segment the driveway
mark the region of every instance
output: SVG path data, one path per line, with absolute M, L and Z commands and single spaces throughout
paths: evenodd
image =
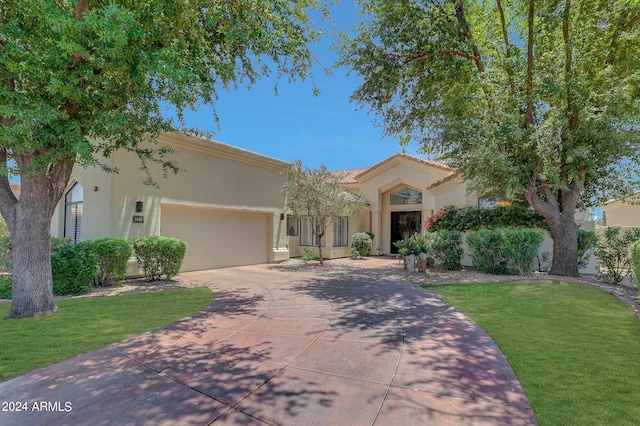
M 442 301 L 439 297 L 406 282 L 397 282 L 355 270 L 288 271 L 267 264 L 181 274 L 180 279 L 200 282 L 215 291 L 214 303 L 200 313 L 154 331 L 36 371 L 0 384 L 0 425 L 87 425 L 205 425 L 210 423 L 236 425 L 526 425 L 537 424 L 524 393 L 508 362 L 492 340 L 473 322 Z M 28 412 L 4 411 L 12 402 L 27 402 Z

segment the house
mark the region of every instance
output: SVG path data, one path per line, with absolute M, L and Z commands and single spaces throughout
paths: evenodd
M 346 188 L 362 193 L 369 205 L 369 211 L 359 218 L 343 218 L 328 229 L 324 242 L 323 255 L 328 259 L 349 256 L 350 238 L 355 232 L 370 232 L 374 234 L 372 254 L 396 254 L 398 249 L 392 243 L 416 232 L 422 232 L 424 220 L 434 215 L 437 210 L 448 205 L 468 206 L 477 205 L 478 201 L 475 192 L 468 192 L 467 186 L 457 171 L 437 162 L 425 160 L 402 153 L 398 153 L 371 167 L 333 172 Z M 317 253 L 306 218 L 287 217 L 287 227 L 289 235 L 290 256 L 300 256 L 305 246 L 311 247 L 317 256 Z
M 608 226 L 631 227 L 640 227 L 640 191 L 631 197 L 626 199 L 618 198 L 607 202 L 601 206 L 603 213 L 603 225 Z
M 130 240 L 141 236 L 162 235 L 178 238 L 187 242 L 187 250 L 182 268 L 185 271 L 282 261 L 289 258 L 286 230 L 284 226 L 284 196 L 281 189 L 285 178 L 282 171 L 289 167 L 289 163 L 221 143 L 176 132 L 162 134 L 158 141 L 158 146 L 169 146 L 175 151 L 173 156 L 182 171 L 168 179 L 158 179 L 159 188 L 142 184 L 147 175 L 139 169 L 139 162 L 135 154 L 124 151 L 116 151 L 106 162 L 120 171 L 116 174 L 108 174 L 97 168 L 86 168 L 76 165 L 66 192 L 56 209 L 52 221 L 52 235 L 78 241 L 101 237 L 118 237 Z M 152 170 L 154 176 L 161 176 L 161 170 Z M 130 274 L 138 273 L 135 264 Z

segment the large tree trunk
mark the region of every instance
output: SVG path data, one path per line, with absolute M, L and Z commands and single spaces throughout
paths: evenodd
M 11 193 L 7 179 L 3 178 L 0 182 L 0 211 L 6 220 L 12 239 L 13 262 L 12 309 L 6 318 L 21 318 L 45 315 L 55 312 L 57 308 L 54 302 L 50 257 L 50 232 L 51 220 L 56 206 L 63 194 L 70 177 L 74 162 L 73 157 L 52 163 L 34 176 L 24 173 L 21 177 L 21 191 L 19 201 Z M 24 153 L 16 157 L 16 163 L 21 170 L 26 170 L 38 153 Z
M 554 275 L 579 277 L 578 263 L 577 242 L 578 228 L 574 218 L 578 199 L 582 191 L 585 177 L 585 173 L 583 171 L 575 181 L 564 180 L 567 184 L 567 189 L 553 192 L 546 181 L 540 181 L 540 186 L 544 199 L 539 195 L 535 186 L 528 188 L 525 192 L 525 198 L 532 207 L 545 218 L 550 227 L 553 240 L 553 259 L 550 273 Z

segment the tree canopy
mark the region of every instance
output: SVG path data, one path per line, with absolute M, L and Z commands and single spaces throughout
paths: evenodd
M 219 91 L 231 89 L 272 73 L 292 79 L 305 79 L 313 58 L 308 45 L 316 37 L 308 13 L 311 8 L 323 9 L 317 0 L 237 0 L 226 2 L 207 0 L 184 1 L 140 0 L 23 0 L 0 3 L 0 210 L 12 234 L 14 255 L 13 307 L 9 317 L 40 315 L 56 310 L 50 292 L 51 283 L 49 261 L 49 225 L 55 206 L 65 190 L 74 164 L 94 165 L 120 148 L 136 152 L 144 169 L 149 161 L 160 162 L 166 171 L 176 171 L 178 166 L 172 161 L 167 148 L 144 149 L 141 141 L 153 141 L 160 132 L 183 125 L 182 113 L 205 102 L 214 105 Z M 10 176 L 20 176 L 22 191 L 18 201 L 9 190 Z M 168 105 L 175 109 L 178 118 L 174 121 L 162 113 Z
M 354 36 L 345 36 L 341 45 L 342 63 L 363 77 L 364 81 L 352 96 L 355 101 L 379 114 L 387 135 L 409 134 L 421 144 L 423 150 L 449 159 L 478 190 L 488 192 L 499 190 L 513 199 L 524 199 L 548 220 L 554 236 L 554 273 L 577 276 L 576 233 L 573 217 L 576 207 L 593 205 L 615 196 L 630 194 L 639 188 L 640 134 L 640 4 L 631 0 L 540 1 L 530 0 L 521 2 L 500 0 L 489 2 L 457 0 L 359 0 L 365 18 Z

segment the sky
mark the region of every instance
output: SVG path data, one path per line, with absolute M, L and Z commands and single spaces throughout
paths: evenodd
M 312 69 L 316 86 L 320 91 L 320 96 L 314 96 L 312 81 L 289 83 L 286 79 L 262 78 L 249 90 L 244 86 L 230 92 L 222 92 L 215 106 L 219 121 L 219 129 L 214 121 L 211 108 L 205 105 L 194 112 L 186 113 L 187 125 L 214 132 L 213 139 L 220 142 L 286 161 L 300 160 L 309 168 L 318 168 L 322 163 L 330 170 L 337 170 L 372 166 L 401 151 L 397 138 L 382 138 L 383 129 L 374 125 L 375 115 L 369 114 L 366 109 L 361 109 L 348 99 L 361 82 L 358 76 L 347 76 L 348 69 L 343 68 L 333 69 L 332 75 L 326 75 L 324 68 L 332 68 L 339 56 L 330 50 L 333 36 L 339 31 L 350 31 L 360 20 L 358 9 L 351 0 L 343 0 L 341 4 L 330 8 L 331 15 L 336 22 L 336 30 L 332 24 L 315 23 L 322 32 L 322 43 L 310 46 L 318 61 Z M 406 149 L 407 154 L 415 155 L 419 145 L 413 141 Z M 274 90 L 276 83 L 278 88 L 277 97 Z

